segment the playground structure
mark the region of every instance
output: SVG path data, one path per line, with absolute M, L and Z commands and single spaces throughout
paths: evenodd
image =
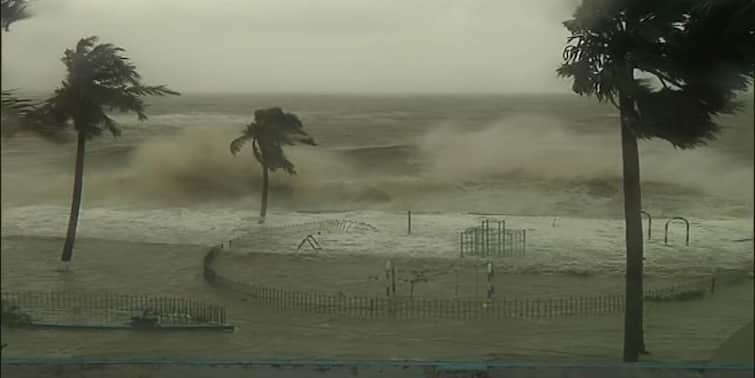
M 483 220 L 480 226 L 468 228 L 460 233 L 460 256 L 499 257 L 524 256 L 526 252 L 526 230 L 517 230 L 507 229 L 504 221 L 495 221 L 491 224 L 490 220 Z
M 70 292 L 7 292 L 1 292 L 4 316 L 10 310 L 17 314 L 23 314 L 26 321 L 16 326 L 23 326 L 57 328 L 95 328 L 99 329 L 116 328 L 120 329 L 135 328 L 173 329 L 234 329 L 226 323 L 226 312 L 224 307 L 219 305 L 203 303 L 190 299 L 177 297 L 120 295 L 108 293 Z
M 690 224 L 688 220 L 683 217 L 675 216 L 667 221 L 665 224 L 664 235 L 664 244 L 668 246 L 668 234 L 669 226 L 672 222 L 676 221 L 680 221 L 684 223 L 686 231 L 685 238 L 685 245 L 689 247 L 690 239 Z
M 685 227 L 685 246 L 689 246 L 690 242 L 690 222 L 685 218 L 680 216 L 676 216 L 671 218 L 665 223 L 664 230 L 664 245 L 668 245 L 668 239 L 669 225 L 677 221 L 684 223 Z M 652 239 L 652 223 L 653 219 L 650 213 L 642 209 L 641 214 L 647 217 L 647 240 Z
M 315 252 L 322 250 L 321 246 L 317 240 L 312 234 L 308 234 L 301 242 L 297 248 L 297 251 L 299 251 L 305 243 L 309 243 L 308 244 Z
M 247 249 L 252 250 L 257 247 L 262 246 L 269 250 L 274 250 L 290 252 L 298 252 L 307 244 L 315 252 L 323 251 L 322 242 L 327 234 L 348 233 L 367 233 L 379 231 L 376 227 L 367 223 L 341 219 L 330 219 L 332 220 L 317 221 L 275 226 L 266 226 L 261 230 L 250 233 L 245 233 L 241 236 L 220 243 L 221 248 Z
M 647 238 L 649 241 L 652 237 L 652 218 L 651 214 L 644 210 L 643 211 L 642 209 L 641 214 L 646 216 L 647 218 L 648 223 L 647 230 Z

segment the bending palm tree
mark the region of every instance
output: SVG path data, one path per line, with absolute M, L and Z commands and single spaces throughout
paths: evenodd
M 1 137 L 10 137 L 21 131 L 29 131 L 51 142 L 62 143 L 69 141 L 68 135 L 66 135 L 62 129 L 48 122 L 45 118 L 43 105 L 36 102 L 28 98 L 20 97 L 16 96 L 13 90 L 2 90 L 2 96 L 0 102 L 0 110 L 2 113 L 2 124 Z
M 701 145 L 714 138 L 719 129 L 714 116 L 735 111 L 736 92 L 746 90 L 752 81 L 755 61 L 755 28 L 753 24 L 755 8 L 751 0 L 719 0 L 708 2 L 693 0 L 658 1 L 654 0 L 583 0 L 571 19 L 563 23 L 571 34 L 564 52 L 564 63 L 557 71 L 560 76 L 573 78 L 573 92 L 582 95 L 595 95 L 599 101 L 609 101 L 619 110 L 623 166 L 626 251 L 626 304 L 624 342 L 624 361 L 634 362 L 645 349 L 643 330 L 643 246 L 639 156 L 637 140 L 644 138 L 662 138 L 679 148 L 691 148 Z M 656 80 L 660 89 L 651 88 L 649 80 L 635 78 L 635 70 Z
M 13 90 L 4 90 L 0 91 L 0 112 L 2 112 L 2 136 L 10 136 L 22 126 L 28 127 L 34 131 L 38 131 L 45 136 L 49 136 L 46 130 L 40 130 L 33 116 L 35 114 L 36 106 L 30 99 L 16 96 Z M 10 32 L 10 24 L 32 17 L 27 8 L 27 0 L 0 0 L 0 26 L 3 32 Z
M 32 15 L 27 10 L 27 0 L 0 0 L 0 25 L 4 31 L 9 31 L 10 25 L 15 22 L 28 18 Z
M 283 145 L 294 145 L 298 143 L 316 146 L 315 140 L 303 130 L 303 125 L 296 115 L 289 113 L 285 113 L 277 107 L 254 111 L 254 122 L 246 126 L 242 136 L 233 140 L 230 144 L 231 153 L 235 156 L 244 144 L 251 142 L 255 157 L 262 167 L 263 174 L 261 206 L 259 223 L 264 223 L 267 209 L 269 182 L 269 171 L 274 171 L 282 169 L 291 175 L 296 174 L 293 163 L 288 160 L 283 151 Z
M 56 89 L 52 97 L 46 101 L 39 111 L 40 117 L 54 125 L 62 128 L 71 120 L 77 134 L 77 145 L 73 193 L 71 210 L 67 233 L 62 255 L 62 259 L 65 263 L 71 260 L 76 233 L 82 194 L 84 161 L 86 141 L 102 134 L 106 129 L 114 136 L 120 135 L 120 130 L 115 121 L 106 114 L 106 110 L 116 110 L 124 112 L 135 112 L 140 120 L 146 120 L 145 109 L 142 97 L 149 95 L 178 95 L 178 93 L 170 90 L 163 86 L 146 86 L 141 83 L 141 78 L 127 58 L 120 54 L 125 50 L 110 44 L 96 44 L 97 37 L 90 37 L 79 40 L 75 50 L 66 50 L 62 59 L 67 69 L 68 73 L 60 88 Z

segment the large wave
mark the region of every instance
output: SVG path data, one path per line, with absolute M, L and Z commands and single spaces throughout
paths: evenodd
M 565 126 L 557 119 L 538 116 L 509 117 L 469 131 L 451 123 L 438 125 L 422 136 L 393 145 L 355 146 L 350 148 L 292 147 L 286 150 L 299 173 L 292 177 L 278 171 L 271 176 L 271 199 L 276 207 L 292 209 L 363 209 L 376 208 L 463 211 L 503 211 L 527 214 L 552 214 L 619 215 L 621 211 L 621 153 L 618 133 L 584 133 Z M 107 202 L 113 205 L 197 205 L 231 201 L 254 207 L 261 187 L 261 171 L 249 148 L 235 157 L 230 154 L 227 144 L 240 133 L 237 127 L 194 127 L 179 129 L 172 135 L 153 136 L 138 143 L 108 144 L 104 142 L 92 146 L 85 181 L 85 201 Z M 679 151 L 662 142 L 641 142 L 641 171 L 646 205 L 664 211 L 719 211 L 750 214 L 752 209 L 752 162 L 737 160 L 714 149 Z M 72 171 L 60 168 L 73 166 L 72 147 L 54 146 L 56 169 L 37 175 L 28 171 L 13 176 L 13 184 L 3 182 L 3 200 L 69 201 Z M 605 127 L 618 127 L 611 122 Z

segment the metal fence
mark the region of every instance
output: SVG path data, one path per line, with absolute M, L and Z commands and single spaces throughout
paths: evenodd
M 203 303 L 191 299 L 178 297 L 121 295 L 106 293 L 58 292 L 21 291 L 17 292 L 1 292 L 3 308 L 14 306 L 21 312 L 30 316 L 33 322 L 37 322 L 74 325 L 125 325 L 135 316 L 140 316 L 147 312 L 158 316 L 161 326 L 182 325 L 226 325 L 226 312 L 224 307 L 220 305 Z
M 507 229 L 504 221 L 495 221 L 483 220 L 480 226 L 468 228 L 460 233 L 460 256 L 499 257 L 524 256 L 526 252 L 526 230 L 515 230 Z
M 536 298 L 509 298 L 505 297 L 473 298 L 428 298 L 396 296 L 395 291 L 387 290 L 386 295 L 360 296 L 319 292 L 314 290 L 296 290 L 271 287 L 235 280 L 217 273 L 212 264 L 222 252 L 222 247 L 213 247 L 206 255 L 204 261 L 204 277 L 211 284 L 248 294 L 250 299 L 262 304 L 270 305 L 281 310 L 331 314 L 362 318 L 430 319 L 436 318 L 461 320 L 521 318 L 530 319 L 551 318 L 568 316 L 619 313 L 624 311 L 625 300 L 623 294 L 607 295 Z M 740 281 L 747 278 L 740 272 L 703 277 L 672 286 L 645 289 L 645 301 L 652 302 L 684 301 L 698 299 L 716 290 L 716 286 Z
M 204 261 L 204 278 L 212 284 L 245 293 L 256 302 L 273 306 L 281 310 L 344 315 L 352 317 L 366 318 L 426 319 L 439 318 L 464 320 L 487 319 L 522 318 L 532 319 L 549 318 L 582 314 L 598 314 L 622 312 L 624 307 L 623 295 L 615 295 L 551 298 L 496 298 L 491 300 L 466 298 L 448 299 L 435 299 L 415 297 L 355 296 L 319 292 L 312 290 L 294 290 L 270 287 L 238 281 L 224 276 L 215 271 L 212 264 L 222 251 L 221 247 L 214 247 L 206 255 Z

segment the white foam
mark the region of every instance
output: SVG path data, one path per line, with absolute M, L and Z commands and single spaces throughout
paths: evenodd
M 624 224 L 622 219 L 607 219 L 560 217 L 554 228 L 554 217 L 522 216 L 489 217 L 458 213 L 412 214 L 412 235 L 407 235 L 406 214 L 372 211 L 320 214 L 288 213 L 270 213 L 265 224 L 256 224 L 257 213 L 226 208 L 200 209 L 173 208 L 143 209 L 87 208 L 81 211 L 78 237 L 179 244 L 218 245 L 234 238 L 233 249 L 244 252 L 293 253 L 305 235 L 321 230 L 317 227 L 280 227 L 287 225 L 339 219 L 348 219 L 364 222 L 376 227 L 377 231 L 356 229 L 351 232 L 323 232 L 316 236 L 326 254 L 378 254 L 406 256 L 456 258 L 459 254 L 458 238 L 460 230 L 477 225 L 482 218 L 505 219 L 509 228 L 527 230 L 527 256 L 502 259 L 503 269 L 539 272 L 622 272 L 624 267 Z M 648 272 L 670 274 L 704 274 L 716 269 L 746 269 L 754 263 L 751 243 L 735 241 L 753 236 L 752 219 L 691 219 L 690 246 L 684 246 L 684 227 L 678 224 L 670 226 L 669 247 L 663 244 L 663 228 L 665 220 L 656 219 L 653 225 L 653 238 L 646 243 L 646 268 Z M 19 235 L 53 237 L 64 237 L 66 229 L 69 208 L 60 206 L 22 206 L 2 209 L 2 236 Z

